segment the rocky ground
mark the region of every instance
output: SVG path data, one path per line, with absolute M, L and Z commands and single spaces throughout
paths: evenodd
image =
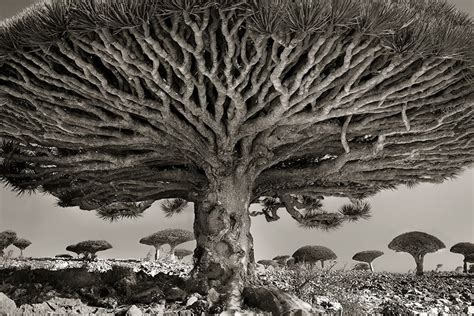
M 185 293 L 186 276 L 191 269 L 190 265 L 182 262 L 162 259 L 157 262 L 130 260 L 101 260 L 90 262 L 75 260 L 30 259 L 0 261 L 0 315 L 4 312 L 15 314 L 89 314 L 94 313 L 131 315 L 154 314 L 160 315 L 179 312 L 183 315 L 199 314 L 206 309 L 207 301 L 197 293 Z M 296 295 L 304 301 L 313 305 L 319 311 L 331 314 L 340 314 L 342 309 L 346 315 L 381 313 L 387 315 L 414 314 L 474 314 L 474 275 L 465 275 L 458 273 L 428 273 L 422 277 L 412 275 L 377 272 L 325 270 L 308 268 L 286 268 L 276 267 L 265 268 L 259 265 L 253 286 L 274 287 Z M 256 292 L 251 295 L 262 295 Z M 245 307 L 250 311 L 252 307 Z

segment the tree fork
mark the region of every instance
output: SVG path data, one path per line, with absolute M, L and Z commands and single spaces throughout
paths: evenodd
M 253 241 L 250 231 L 250 216 L 248 210 L 251 198 L 252 180 L 246 175 L 235 174 L 230 176 L 220 177 L 215 177 L 215 181 L 210 184 L 208 192 L 202 201 L 195 203 L 195 215 L 194 230 L 197 244 L 194 254 L 195 266 L 192 275 L 195 282 L 204 292 L 218 294 L 220 295 L 209 295 L 209 300 L 212 310 L 217 312 L 225 307 L 228 310 L 239 310 L 241 303 L 241 294 L 246 284 L 251 278 L 253 270 Z

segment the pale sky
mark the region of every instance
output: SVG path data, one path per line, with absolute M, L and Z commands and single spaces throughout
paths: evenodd
M 398 190 L 382 192 L 369 200 L 373 211 L 373 217 L 367 221 L 347 224 L 338 230 L 330 232 L 303 229 L 283 210 L 279 211 L 281 218 L 278 222 L 268 223 L 262 218 L 253 218 L 252 229 L 257 260 L 271 258 L 277 255 L 292 254 L 298 247 L 306 245 L 323 245 L 333 249 L 338 256 L 339 268 L 346 263 L 350 266 L 354 263 L 351 259 L 352 255 L 359 251 L 373 249 L 384 251 L 385 255 L 374 261 L 374 269 L 403 272 L 414 268 L 414 261 L 408 254 L 392 252 L 386 245 L 396 236 L 407 231 L 418 230 L 435 235 L 447 245 L 446 250 L 425 256 L 425 270 L 431 270 L 439 263 L 443 264 L 442 270 L 451 270 L 462 263 L 462 256 L 449 253 L 449 249 L 453 244 L 463 241 L 474 241 L 474 169 L 466 170 L 459 178 L 438 185 L 424 184 L 411 189 L 401 186 Z M 103 221 L 96 217 L 94 212 L 81 211 L 77 208 L 60 208 L 55 205 L 55 198 L 41 194 L 19 197 L 5 188 L 0 188 L 0 231 L 11 229 L 17 232 L 19 236 L 31 240 L 33 244 L 25 250 L 25 255 L 37 257 L 53 256 L 64 252 L 67 245 L 88 239 L 106 239 L 115 247 L 98 255 L 103 258 L 143 258 L 150 248 L 138 243 L 139 239 L 156 231 L 168 228 L 183 228 L 192 230 L 193 213 L 190 207 L 184 214 L 169 219 L 164 217 L 157 201 L 141 218 L 133 220 L 124 220 L 114 223 Z M 10 16 L 35 1 L 30 0 L 0 0 L 0 20 Z M 474 0 L 450 0 L 460 9 L 474 15 Z M 342 199 L 327 199 L 324 206 L 329 210 L 334 210 L 348 200 Z M 194 243 L 190 242 L 182 245 L 192 250 Z

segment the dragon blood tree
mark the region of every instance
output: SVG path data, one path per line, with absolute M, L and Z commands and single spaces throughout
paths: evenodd
M 157 260 L 159 255 L 159 251 L 160 247 L 166 244 L 170 245 L 170 254 L 172 258 L 175 254 L 175 250 L 177 246 L 183 243 L 190 241 L 195 240 L 195 237 L 193 233 L 189 231 L 181 229 L 165 229 L 140 239 L 139 243 L 153 246 L 155 249 L 155 260 Z
M 104 240 L 86 240 L 70 246 L 66 247 L 67 251 L 75 252 L 78 256 L 82 254 L 84 259 L 96 259 L 97 257 L 96 253 L 100 251 L 104 251 L 113 248 L 111 244 Z
M 32 242 L 24 238 L 19 238 L 21 239 L 18 239 L 12 244 L 20 250 L 20 257 L 23 257 L 23 250 L 30 246 L 32 243 Z
M 238 308 L 240 294 L 252 272 L 252 256 L 249 205 L 264 197 L 274 199 L 263 215 L 270 221 L 278 219 L 277 206 L 282 205 L 302 226 L 322 228 L 339 226 L 340 222 L 367 215 L 361 200 L 384 189 L 421 182 L 442 182 L 472 162 L 474 29 L 471 19 L 440 0 L 162 0 L 46 0 L 0 26 L 0 135 L 4 140 L 0 175 L 15 191 L 43 191 L 58 197 L 60 207 L 76 206 L 85 210 L 97 210 L 102 217 L 134 217 L 144 212 L 156 200 L 177 198 L 194 203 L 196 240 L 194 279 L 220 294 L 214 303 Z M 354 206 L 346 214 L 325 212 L 315 207 L 324 196 L 348 197 Z
M 374 272 L 372 261 L 381 256 L 384 254 L 382 251 L 374 250 L 369 250 L 365 251 L 362 251 L 355 254 L 352 258 L 354 260 L 359 261 L 365 263 L 367 263 L 369 267 L 371 272 Z
M 429 253 L 434 253 L 441 249 L 445 248 L 445 244 L 435 236 L 422 232 L 416 231 L 404 233 L 396 237 L 389 243 L 388 248 L 397 252 L 405 252 L 409 254 L 414 258 L 416 265 L 416 275 L 423 275 L 423 270 L 424 256 Z
M 454 245 L 450 248 L 450 252 L 455 253 L 462 254 L 465 258 L 469 255 L 474 253 L 474 243 L 468 242 L 461 242 Z M 466 273 L 468 272 L 467 261 L 463 259 L 463 272 Z
M 320 261 L 321 263 L 321 268 L 324 268 L 324 262 L 329 260 L 333 260 L 337 259 L 337 255 L 330 249 L 326 247 L 322 246 L 318 246 L 304 246 L 296 250 L 292 256 L 295 260 L 295 264 L 301 263 L 314 264 Z

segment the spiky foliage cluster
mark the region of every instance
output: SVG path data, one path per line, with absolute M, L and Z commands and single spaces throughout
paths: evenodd
M 292 256 L 295 260 L 295 263 L 315 263 L 319 261 L 324 261 L 337 259 L 337 255 L 330 249 L 326 247 L 322 246 L 303 246 L 296 251 Z
M 88 258 L 92 259 L 96 257 L 96 253 L 100 251 L 104 251 L 112 248 L 112 245 L 108 242 L 104 240 L 86 240 L 88 241 L 83 241 L 73 245 L 67 246 L 66 249 L 68 251 L 74 252 L 79 255 L 83 255 L 84 258 Z
M 396 251 L 397 252 L 406 252 L 414 256 L 424 256 L 425 254 L 435 252 L 446 247 L 444 243 L 436 237 L 432 235 L 422 232 L 417 231 L 413 231 L 402 234 L 396 237 L 389 243 L 388 248 Z
M 342 206 L 339 210 L 339 211 L 343 216 L 343 217 L 349 221 L 357 221 L 361 219 L 368 220 L 371 216 L 371 209 L 370 205 L 366 202 L 362 201 L 355 201 L 354 203 L 350 204 L 346 204 Z
M 143 216 L 143 212 L 152 206 L 154 201 L 145 201 L 143 202 L 117 202 L 106 205 L 99 208 L 96 212 L 98 217 L 105 220 L 112 222 L 122 219 L 132 219 L 137 218 Z
M 174 254 L 177 258 L 181 260 L 185 257 L 193 254 L 193 251 L 191 250 L 186 249 L 182 248 L 177 248 L 176 250 L 175 248 Z
M 0 255 L 3 255 L 3 250 L 14 243 L 17 239 L 17 233 L 11 230 L 6 230 L 0 233 Z
M 166 217 L 171 217 L 178 214 L 182 213 L 187 206 L 188 206 L 188 202 L 184 199 L 177 198 L 179 199 L 168 199 L 161 203 L 161 207 Z
M 251 216 L 265 215 L 266 220 L 270 222 L 280 218 L 277 213 L 277 209 L 285 208 L 292 217 L 299 223 L 300 227 L 311 229 L 318 229 L 326 231 L 334 230 L 340 228 L 344 222 L 354 222 L 360 219 L 368 220 L 371 217 L 370 206 L 367 202 L 359 200 L 352 200 L 352 204 L 343 205 L 337 212 L 329 212 L 323 209 L 323 205 L 321 201 L 322 196 L 313 196 L 302 194 L 300 195 L 289 195 L 277 197 L 264 198 L 261 202 L 262 210 L 251 212 Z

